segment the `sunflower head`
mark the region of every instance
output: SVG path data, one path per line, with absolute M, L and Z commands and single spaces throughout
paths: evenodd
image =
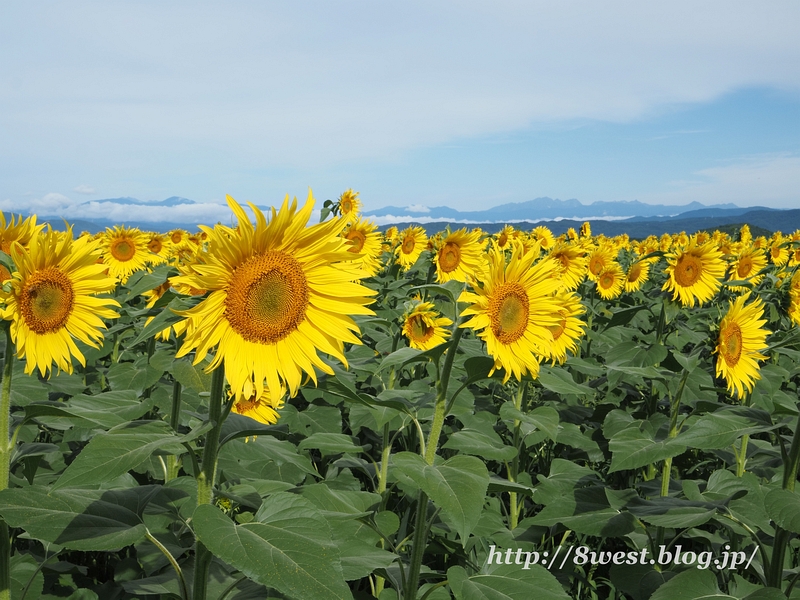
M 356 218 L 346 226 L 343 235 L 349 246 L 349 251 L 359 257 L 354 260 L 359 266 L 372 275 L 378 272 L 382 265 L 379 258 L 382 251 L 381 234 L 377 230 L 377 226 L 371 221 Z
M 410 347 L 425 351 L 445 343 L 451 334 L 448 328 L 452 325 L 452 320 L 440 315 L 432 302 L 422 302 L 417 299 L 410 302 L 411 306 L 404 315 L 402 331 L 408 342 Z
M 176 284 L 209 291 L 208 296 L 195 307 L 180 314 L 192 322 L 177 357 L 195 350 L 195 364 L 203 360 L 212 348 L 218 347 L 208 369 L 213 371 L 224 361 L 225 375 L 236 397 L 259 398 L 268 390 L 273 402 L 278 401 L 284 388 L 294 396 L 306 375 L 316 382 L 316 369 L 332 375 L 333 369 L 317 355 L 319 351 L 333 356 L 347 366 L 343 343 L 360 344 L 357 326 L 350 316 L 374 314 L 367 307 L 374 292 L 357 282 L 368 274 L 357 265 L 346 241 L 341 235 L 342 223 L 338 217 L 307 227 L 315 202 L 310 193 L 306 204 L 298 210 L 296 199 L 290 205 L 288 195 L 279 211 L 273 208 L 270 221 L 255 205 L 249 205 L 256 218 L 254 225 L 241 206 L 228 196 L 228 203 L 239 221 L 236 229 L 217 224 L 211 234 L 205 262 L 193 265 L 190 272 L 171 280 Z
M 152 255 L 147 246 L 148 239 L 139 229 L 116 226 L 106 230 L 101 246 L 103 250 L 103 262 L 107 266 L 109 274 L 124 284 L 133 272 L 145 268 Z
M 347 189 L 341 195 L 337 203 L 339 214 L 347 220 L 351 220 L 356 218 L 360 212 L 361 208 L 361 202 L 359 199 L 359 192 L 356 192 L 351 189 Z
M 751 292 L 747 292 L 730 302 L 728 313 L 721 319 L 719 334 L 715 351 L 718 355 L 716 365 L 716 375 L 725 379 L 728 391 L 742 397 L 745 392 L 751 392 L 755 383 L 760 377 L 758 361 L 767 359 L 760 352 L 766 349 L 766 337 L 772 332 L 762 327 L 767 323 L 763 316 L 763 303 L 759 297 L 745 307 Z
M 233 402 L 231 409 L 234 413 L 248 417 L 263 424 L 267 425 L 276 424 L 280 416 L 278 411 L 283 408 L 286 391 L 283 387 L 279 393 L 274 395 L 270 393 L 269 389 L 265 387 L 263 392 L 259 395 L 253 394 L 248 397 L 238 396 Z M 230 389 L 228 392 L 229 398 L 233 398 L 234 393 Z
M 632 263 L 629 267 L 625 275 L 624 288 L 626 292 L 633 292 L 639 290 L 642 284 L 648 280 L 650 266 L 652 261 L 649 259 L 641 259 Z
M 411 268 L 417 261 L 423 250 L 425 250 L 427 245 L 427 237 L 424 228 L 417 226 L 410 226 L 398 234 L 398 246 L 394 251 L 398 262 L 405 271 Z
M 11 277 L 10 291 L 0 291 L 0 298 L 5 304 L 2 314 L 3 318 L 11 321 L 11 336 L 16 345 L 17 357 L 26 359 L 25 371 L 29 374 L 38 369 L 42 376 L 47 376 L 54 362 L 60 371 L 72 372 L 72 356 L 85 365 L 85 360 L 74 339 L 96 348 L 103 337 L 104 319 L 116 318 L 118 314 L 109 308 L 120 306 L 115 300 L 94 297 L 99 293 L 110 291 L 116 284 L 115 280 L 106 276 L 104 265 L 97 263 L 98 241 L 82 238 L 73 241 L 70 229 L 67 237 L 52 231 L 40 234 L 25 247 L 16 241 L 11 248 L 11 255 L 17 268 Z
M 572 244 L 558 243 L 553 248 L 549 255 L 554 261 L 556 265 L 554 276 L 559 279 L 562 289 L 569 290 L 575 290 L 585 278 L 587 267 L 587 261 L 584 251 L 578 246 Z
M 551 250 L 555 242 L 555 239 L 550 229 L 545 226 L 538 226 L 531 231 L 531 237 L 539 242 L 542 249 L 546 251 Z
M 466 282 L 475 278 L 480 279 L 485 270 L 485 256 L 483 250 L 484 244 L 480 243 L 481 231 L 475 231 L 467 232 L 465 227 L 447 235 L 440 243 L 434 258 L 437 272 L 437 281 L 441 283 L 453 280 Z
M 598 275 L 596 281 L 597 290 L 599 294 L 603 299 L 608 300 L 614 299 L 620 295 L 624 287 L 625 275 L 618 263 L 612 260 L 603 269 Z
M 669 277 L 661 289 L 672 292 L 674 300 L 678 298 L 683 306 L 694 306 L 695 302 L 701 305 L 711 299 L 719 289 L 725 272 L 725 264 L 722 258 L 722 254 L 712 241 L 698 246 L 692 238 L 684 249 L 665 255 L 668 263 L 666 271 Z

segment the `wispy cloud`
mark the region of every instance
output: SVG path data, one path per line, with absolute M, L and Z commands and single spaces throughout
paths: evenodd
M 671 204 L 694 201 L 705 203 L 730 202 L 744 206 L 761 205 L 788 208 L 797 208 L 800 204 L 800 155 L 788 153 L 775 153 L 747 156 L 722 164 L 701 169 L 694 173 L 695 178 L 687 180 L 678 180 L 670 182 L 671 191 L 644 195 L 640 199 L 646 202 Z
M 96 189 L 88 185 L 82 184 L 75 187 L 72 191 L 82 194 L 91 195 L 96 193 Z

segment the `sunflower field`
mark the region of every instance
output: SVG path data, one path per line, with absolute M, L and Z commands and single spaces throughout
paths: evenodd
M 96 235 L 54 231 L 33 217 L 1 216 L 0 257 L 3 363 L 0 426 L 9 436 L 0 447 L 0 599 L 336 600 L 672 599 L 721 598 L 763 600 L 800 597 L 800 490 L 795 491 L 800 455 L 800 232 L 755 238 L 746 225 L 733 235 L 704 231 L 636 240 L 592 235 L 588 224 L 557 237 L 544 225 L 529 231 L 507 226 L 495 235 L 466 227 L 429 236 L 421 226 L 382 231 L 360 215 L 359 195 L 350 189 L 315 213 L 311 194 L 305 204 L 287 200 L 267 213 L 228 198 L 233 224 L 157 233 L 118 226 Z

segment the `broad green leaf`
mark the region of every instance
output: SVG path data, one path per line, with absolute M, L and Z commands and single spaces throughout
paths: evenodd
M 548 406 L 541 406 L 534 409 L 527 413 L 524 413 L 516 409 L 513 402 L 506 402 L 501 406 L 499 411 L 500 417 L 506 420 L 515 420 L 520 421 L 523 426 L 521 429 L 524 435 L 528 435 L 535 430 L 540 430 L 546 435 L 547 439 L 556 440 L 558 435 L 559 416 L 557 411 L 553 408 Z
M 211 375 L 204 372 L 203 365 L 193 365 L 189 359 L 184 358 L 175 361 L 172 365 L 171 372 L 173 376 L 184 388 L 188 388 L 198 392 L 206 392 L 210 391 L 211 381 Z
M 627 504 L 628 510 L 642 520 L 655 526 L 681 528 L 696 527 L 709 521 L 715 514 L 720 505 L 703 502 L 692 501 L 669 497 L 660 497 L 649 500 L 635 499 Z
M 595 390 L 585 385 L 576 383 L 569 372 L 563 368 L 551 368 L 543 365 L 538 376 L 538 380 L 543 387 L 560 395 L 594 396 Z
M 25 362 L 21 361 L 15 361 L 13 369 L 11 384 L 11 393 L 10 400 L 12 406 L 24 407 L 33 402 L 38 402 L 47 401 L 49 392 L 47 384 L 39 380 L 37 371 L 30 375 L 24 373 Z
M 320 476 L 313 466 L 308 457 L 299 454 L 296 446 L 290 442 L 279 440 L 271 436 L 259 436 L 256 440 L 245 443 L 239 440 L 227 444 L 220 450 L 219 465 L 220 469 L 229 476 L 257 479 L 271 479 L 299 483 L 307 474 L 316 477 Z
M 82 395 L 74 396 L 66 402 L 58 402 L 36 403 L 28 405 L 25 409 L 26 419 L 37 419 L 47 424 L 47 417 L 53 416 L 68 418 L 77 426 L 88 428 L 96 428 L 109 429 L 140 417 L 153 408 L 153 400 L 140 400 L 136 392 L 132 390 L 123 390 L 98 394 L 94 396 Z
M 182 439 L 173 432 L 166 423 L 159 421 L 135 421 L 115 427 L 108 431 L 96 435 L 68 467 L 53 487 L 54 491 L 63 488 L 98 484 L 114 478 L 140 465 L 156 450 L 172 444 L 178 444 Z
M 779 526 L 788 531 L 795 533 L 800 533 L 800 495 L 790 491 L 781 489 L 775 489 L 766 494 L 765 499 L 765 505 L 767 513 L 772 520 Z
M 365 447 L 355 444 L 352 437 L 339 433 L 315 433 L 303 440 L 302 440 L 298 447 L 299 450 L 312 449 L 317 449 L 321 451 L 323 455 L 327 455 L 345 453 L 359 453 L 365 451 Z
M 454 526 L 464 543 L 477 524 L 480 518 L 489 481 L 489 475 L 484 462 L 474 457 L 458 455 L 438 465 L 427 465 L 423 458 L 416 454 L 408 452 L 402 452 L 392 456 L 392 464 L 415 482 L 430 498 Z
M 703 415 L 677 436 L 676 442 L 692 448 L 703 449 L 718 449 L 727 448 L 743 435 L 770 430 L 775 427 L 770 423 L 769 414 L 763 411 L 757 411 L 750 409 L 750 413 L 757 413 L 763 415 L 763 419 L 756 419 L 750 414 L 739 414 L 737 409 L 727 410 L 721 409 L 714 412 Z
M 559 582 L 553 575 L 540 565 L 531 565 L 528 571 L 517 565 L 504 566 L 488 574 L 480 573 L 469 577 L 463 567 L 455 566 L 447 570 L 447 577 L 450 588 L 457 600 L 570 600 Z
M 535 490 L 531 487 L 518 483 L 509 481 L 501 478 L 491 473 L 487 491 L 491 493 L 509 492 L 513 492 L 524 495 L 532 496 Z
M 286 427 L 283 425 L 266 425 L 245 416 L 234 413 L 230 413 L 225 419 L 220 430 L 220 446 L 235 439 L 263 435 L 275 436 L 279 438 L 284 438 L 287 436 Z
M 717 578 L 714 571 L 691 568 L 680 573 L 659 587 L 650 598 L 650 600 L 736 600 L 733 596 L 727 595 L 721 592 L 717 584 Z
M 339 599 L 351 599 L 352 595 L 344 579 L 338 550 L 331 540 L 330 528 L 324 518 L 304 499 L 290 493 L 277 493 L 267 498 L 259 511 L 256 521 L 238 526 L 213 505 L 201 505 L 195 511 L 192 520 L 196 536 L 213 554 L 240 571 L 251 579 L 298 600 Z
M 428 357 L 420 350 L 408 347 L 404 347 L 388 355 L 381 361 L 378 372 L 391 368 L 397 369 L 410 363 L 416 362 L 427 361 Z
M 26 589 L 26 598 L 32 600 L 41 598 L 44 584 L 44 575 L 38 568 L 39 563 L 34 557 L 29 554 L 22 554 L 18 553 L 10 558 L 10 584 L 11 598 L 16 599 L 22 598 L 23 590 Z
M 86 490 L 74 489 L 48 492 L 46 488 L 34 487 L 7 489 L 0 493 L 0 514 L 10 526 L 23 528 L 34 538 L 57 544 L 75 550 L 97 550 L 114 551 L 144 539 L 146 529 L 140 517 L 148 501 L 158 490 L 158 486 L 144 486 L 122 490 Z
M 154 385 L 161 378 L 162 372 L 154 368 L 146 362 L 146 356 L 142 356 L 140 360 L 138 360 L 134 363 L 128 362 L 114 364 L 108 369 L 107 378 L 111 389 L 115 391 L 132 390 L 140 395 L 145 389 Z
M 637 468 L 663 460 L 670 457 L 678 456 L 686 450 L 686 446 L 680 443 L 677 438 L 669 438 L 657 441 L 653 437 L 651 433 L 642 430 L 636 426 L 631 426 L 615 434 L 609 442 L 609 447 L 612 453 L 612 459 L 609 473 Z
M 504 445 L 501 438 L 494 431 L 490 434 L 478 430 L 465 428 L 451 435 L 447 442 L 442 446 L 444 448 L 457 450 L 465 454 L 477 456 L 485 459 L 499 461 L 510 461 L 519 453 L 515 447 Z
M 560 523 L 567 528 L 582 534 L 601 537 L 621 537 L 635 530 L 635 520 L 631 514 L 620 510 L 611 506 L 606 493 L 606 487 L 599 485 L 594 485 L 589 487 L 573 488 L 569 494 L 565 494 L 559 501 L 550 503 L 540 512 L 528 521 L 535 525 L 552 526 Z

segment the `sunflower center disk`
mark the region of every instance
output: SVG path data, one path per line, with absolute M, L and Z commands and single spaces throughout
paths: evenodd
M 746 278 L 751 273 L 752 269 L 752 262 L 748 259 L 742 259 L 739 263 L 737 270 L 738 277 L 742 278 Z
M 459 245 L 452 242 L 449 242 L 444 245 L 439 254 L 439 262 L 441 270 L 446 273 L 449 273 L 455 270 L 459 265 L 461 257 L 461 254 Z
M 350 242 L 351 246 L 349 249 L 350 252 L 356 253 L 360 253 L 364 246 L 366 240 L 364 235 L 360 232 L 356 230 L 353 230 L 348 233 L 346 237 Z
M 408 236 L 404 240 L 402 247 L 402 252 L 405 254 L 411 254 L 415 247 L 415 241 L 413 237 Z
M 526 330 L 528 324 L 529 310 L 529 301 L 524 289 L 520 284 L 514 282 L 505 284 L 497 290 L 490 302 L 488 312 L 490 317 L 492 332 L 501 344 L 510 344 L 522 337 Z
M 44 334 L 56 331 L 64 326 L 72 313 L 74 300 L 74 291 L 68 276 L 52 266 L 33 274 L 25 284 L 20 297 L 20 309 L 26 324 L 32 331 L 38 334 Z
M 641 265 L 637 263 L 632 266 L 630 270 L 627 278 L 629 282 L 633 282 L 637 281 L 641 273 L 641 269 L 642 269 Z
M 299 262 L 289 255 L 279 252 L 269 252 L 262 255 L 255 255 L 240 265 L 233 273 L 225 302 L 225 317 L 235 331 L 248 341 L 265 344 L 276 343 L 291 334 L 305 318 L 309 299 L 309 289 L 305 275 Z
M 683 287 L 690 287 L 700 279 L 702 272 L 702 265 L 700 260 L 696 257 L 689 255 L 684 255 L 678 262 L 674 270 L 674 276 L 677 283 Z
M 724 331 L 722 335 L 722 346 L 721 350 L 724 360 L 731 367 L 738 365 L 742 350 L 742 333 L 740 328 L 736 323 L 731 323 Z
M 116 260 L 125 262 L 132 259 L 135 254 L 135 245 L 131 240 L 123 238 L 124 239 L 117 240 L 112 243 L 110 247 L 110 251 L 112 255 Z
M 605 266 L 605 262 L 603 258 L 595 256 L 591 259 L 589 267 L 590 270 L 594 276 L 598 276 L 601 273 Z
M 615 278 L 613 274 L 609 273 L 604 273 L 601 277 L 598 282 L 603 289 L 607 290 L 612 288 L 615 282 Z
M 157 254 L 161 251 L 162 247 L 162 245 L 160 241 L 155 239 L 150 241 L 148 245 L 148 249 L 152 252 Z
M 419 314 L 411 317 L 411 336 L 415 342 L 423 343 L 429 340 L 432 336 L 434 332 L 434 328 L 429 326 Z

